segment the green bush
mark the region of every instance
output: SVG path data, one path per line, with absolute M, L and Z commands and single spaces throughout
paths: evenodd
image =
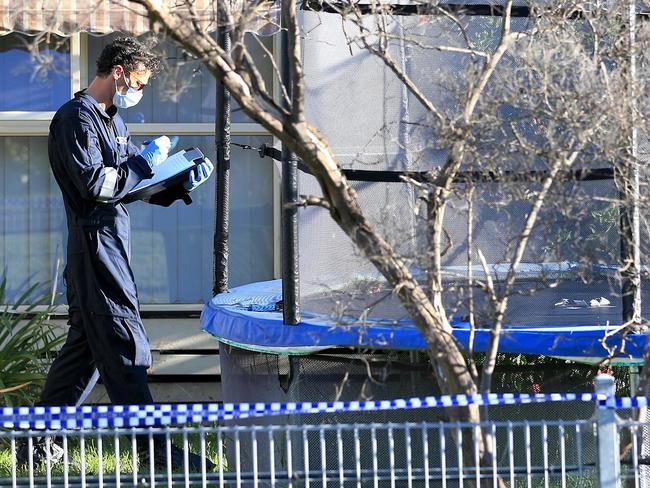
M 15 303 L 6 304 L 6 276 L 0 282 L 0 311 L 0 405 L 13 406 L 32 405 L 37 398 L 56 350 L 63 344 L 64 337 L 49 320 L 53 310 L 50 294 L 41 292 L 41 286 L 37 284 L 29 288 Z

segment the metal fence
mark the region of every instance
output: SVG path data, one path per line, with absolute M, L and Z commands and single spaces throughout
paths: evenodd
M 327 423 L 328 415 L 321 415 L 318 423 L 285 423 L 286 417 L 277 417 L 274 425 L 223 425 L 223 422 L 149 427 L 115 427 L 122 422 L 107 421 L 98 413 L 85 421 L 112 426 L 79 429 L 67 427 L 59 429 L 6 429 L 0 433 L 0 487 L 64 486 L 69 487 L 173 486 L 300 487 L 454 487 L 471 486 L 546 487 L 584 487 L 649 486 L 650 474 L 647 470 L 648 424 L 619 419 L 614 408 L 595 405 L 593 418 L 581 420 L 486 421 L 479 425 L 447 422 Z M 613 398 L 613 380 L 600 377 L 601 398 Z M 485 435 L 492 454 L 481 462 L 478 435 Z M 620 462 L 619 439 L 628 434 L 631 442 L 629 452 Z M 461 449 L 465 439 L 474 449 Z M 193 415 L 190 411 L 185 417 L 192 422 Z

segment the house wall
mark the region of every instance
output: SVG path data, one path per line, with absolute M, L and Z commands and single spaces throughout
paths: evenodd
M 0 36 L 0 65 L 3 69 L 0 85 L 0 269 L 4 271 L 8 283 L 6 300 L 10 303 L 32 285 L 40 284 L 42 295 L 56 289 L 55 303 L 65 305 L 65 285 L 61 277 L 65 264 L 66 224 L 60 193 L 50 171 L 47 156 L 47 138 L 49 122 L 57 108 L 94 78 L 95 60 L 103 46 L 117 35 L 93 36 L 83 33 L 64 38 L 53 36 L 33 49 L 34 38 L 17 33 Z M 199 312 L 212 295 L 215 186 L 209 183 L 192 192 L 194 202 L 190 207 L 178 202 L 168 209 L 137 202 L 129 205 L 132 222 L 132 265 L 138 286 L 144 321 L 151 340 L 154 362 L 151 379 L 174 383 L 210 381 L 216 385 L 219 379 L 218 342 L 199 330 Z M 165 44 L 166 68 L 145 90 L 143 100 L 135 107 L 121 112 L 136 144 L 161 134 L 180 136 L 179 148 L 196 146 L 216 162 L 214 133 L 216 84 L 213 77 L 173 45 Z M 274 257 L 277 252 L 274 224 L 278 191 L 274 164 L 253 152 L 233 147 L 231 158 L 230 286 L 274 278 Z M 233 141 L 251 145 L 270 144 L 274 141 L 263 128 L 252 122 L 236 106 L 233 111 Z M 197 399 L 197 391 L 186 385 L 173 401 L 213 399 L 216 386 Z M 273 84 L 270 63 L 260 49 L 257 54 L 263 72 Z M 65 329 L 65 313 L 56 319 Z M 160 393 L 156 400 L 168 399 L 169 393 Z

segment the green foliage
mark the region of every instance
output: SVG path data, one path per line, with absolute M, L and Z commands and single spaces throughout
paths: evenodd
M 471 43 L 472 50 L 483 51 L 492 54 L 498 45 L 499 39 L 497 35 L 495 35 L 500 27 L 502 21 L 497 17 L 486 17 L 481 19 L 481 27 L 477 30 L 469 30 L 467 34 Z
M 590 233 L 586 238 L 587 241 L 597 241 L 610 242 L 617 237 L 619 230 L 619 217 L 620 211 L 619 206 L 611 205 L 600 209 L 594 210 L 590 212 L 593 222 L 588 225 Z
M 31 405 L 39 393 L 54 353 L 63 344 L 64 338 L 49 320 L 53 308 L 47 293 L 40 293 L 41 285 L 33 285 L 12 304 L 0 305 L 0 405 L 8 406 Z M 6 304 L 6 276 L 0 282 L 0 304 Z
M 615 377 L 616 396 L 630 396 L 630 387 L 629 368 L 625 366 L 611 366 L 605 363 L 600 365 L 579 363 L 564 359 L 538 355 L 498 353 L 492 392 L 500 392 L 541 393 L 571 392 L 594 392 L 594 378 L 600 372 L 605 372 Z M 485 358 L 485 353 L 474 353 L 473 358 L 479 370 Z M 539 388 L 537 392 L 535 386 Z
M 586 243 L 581 253 L 588 256 L 595 262 L 601 261 L 605 263 L 612 262 L 612 251 L 618 250 L 619 214 L 619 206 L 607 203 L 599 204 L 599 207 L 589 211 L 588 215 L 584 216 L 581 226 L 576 226 L 576 221 L 572 220 L 565 225 L 569 227 L 560 227 L 554 231 L 554 235 L 548 236 L 546 245 L 542 249 L 543 254 L 561 256 L 566 255 L 575 243 Z M 561 214 L 555 217 L 557 221 L 561 222 L 563 218 Z

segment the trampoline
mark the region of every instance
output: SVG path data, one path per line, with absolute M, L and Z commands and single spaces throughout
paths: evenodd
M 204 308 L 201 318 L 202 328 L 226 344 L 261 353 L 284 354 L 310 354 L 333 348 L 344 348 L 386 350 L 423 350 L 427 347 L 419 332 L 408 318 L 389 318 L 378 316 L 370 316 L 361 321 L 348 316 L 335 317 L 325 311 L 332 307 L 318 302 L 309 310 L 309 300 L 302 312 L 302 319 L 297 325 L 285 325 L 279 306 L 282 299 L 282 284 L 280 280 L 248 284 L 234 288 L 228 293 L 217 295 Z M 623 340 L 616 324 L 620 323 L 620 307 L 584 306 L 581 302 L 588 299 L 584 292 L 575 287 L 565 290 L 543 290 L 535 299 L 550 304 L 531 315 L 527 313 L 525 298 L 512 306 L 508 324 L 501 332 L 499 351 L 505 353 L 553 356 L 589 363 L 598 363 L 608 356 L 607 350 L 616 351 L 612 363 L 619 365 L 641 365 L 647 336 L 644 332 L 628 334 Z M 463 349 L 468 350 L 470 326 L 468 322 L 459 318 L 451 321 L 453 335 Z M 473 347 L 475 352 L 484 352 L 488 344 L 490 329 L 486 327 L 476 329 Z M 385 301 L 384 308 L 392 311 L 400 306 L 393 299 Z M 568 305 L 557 300 L 559 296 L 571 297 Z M 321 296 L 322 302 L 329 302 L 333 297 L 326 299 Z M 624 341 L 626 346 L 622 351 L 620 347 Z M 323 312 L 311 312 L 320 308 Z
M 425 361 L 412 359 L 425 349 L 424 340 L 384 279 L 338 227 L 324 207 L 295 205 L 299 195 L 323 196 L 318 183 L 308 170 L 285 153 L 278 167 L 282 175 L 282 280 L 251 283 L 228 290 L 228 161 L 219 163 L 215 296 L 202 310 L 201 328 L 219 340 L 224 401 L 306 401 L 410 396 L 437 391 Z M 615 182 L 613 165 L 599 159 L 596 147 L 579 158 L 570 172 L 560 173 L 547 198 L 516 272 L 517 281 L 511 292 L 499 344 L 501 353 L 551 356 L 591 364 L 641 365 L 648 330 L 642 323 L 631 332 L 620 327 L 629 311 L 629 294 L 624 293 L 627 277 L 621 275 L 623 230 L 619 227 L 621 194 Z M 435 140 L 429 115 L 380 60 L 349 41 L 356 28 L 335 13 L 304 11 L 302 16 L 306 119 L 328 140 L 369 222 L 388 243 L 426 292 L 431 264 L 426 205 L 414 180 L 446 163 L 447 150 Z M 486 351 L 493 314 L 479 283 L 490 277 L 498 294 L 501 290 L 534 193 L 549 170 L 547 163 L 511 150 L 502 158 L 504 138 L 513 135 L 503 128 L 516 126 L 520 137 L 536 142 L 545 138 L 543 122 L 530 122 L 512 99 L 495 110 L 503 125 L 485 131 L 475 153 L 494 159 L 463 165 L 445 213 L 441 269 L 444 307 L 456 341 L 466 352 L 470 347 L 470 314 L 476 323 L 471 348 L 475 352 Z M 465 36 L 454 31 L 454 21 L 442 16 L 403 15 L 389 24 L 396 40 L 390 47 L 393 56 L 431 101 L 451 115 L 459 108 L 452 96 L 459 87 L 457 74 L 468 68 L 467 57 L 451 51 L 430 51 L 418 43 L 398 42 L 407 34 L 461 48 L 465 38 L 487 39 L 498 31 L 501 21 L 498 10 L 472 4 L 463 18 Z M 527 72 L 515 54 L 501 61 L 499 79 Z M 512 31 L 527 29 L 527 9 L 513 10 Z M 392 373 L 374 360 L 394 353 L 405 361 L 392 361 Z M 495 82 L 486 88 L 491 97 L 500 97 L 502 86 Z M 642 256 L 648 255 L 646 230 L 640 236 Z M 641 316 L 650 316 L 649 300 L 642 300 Z M 227 140 L 223 113 L 218 140 Z M 641 267 L 641 291 L 648 276 L 648 268 Z M 479 265 L 478 249 L 485 257 L 486 267 Z M 368 381 L 374 374 L 382 375 L 382 382 Z M 273 154 L 262 146 L 260 156 Z M 416 375 L 405 382 L 404 374 Z

